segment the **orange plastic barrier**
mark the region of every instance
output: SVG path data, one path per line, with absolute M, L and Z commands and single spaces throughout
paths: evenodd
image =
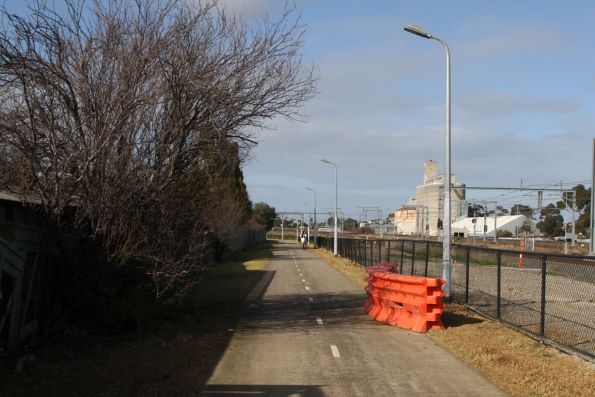
M 393 272 L 396 268 L 396 264 L 391 262 L 382 262 L 372 266 L 366 267 L 366 271 L 370 274 L 378 272 Z
M 417 332 L 426 332 L 432 328 L 444 328 L 440 318 L 444 307 L 442 298 L 444 294 L 441 288 L 443 283 L 442 279 L 400 275 L 383 270 L 388 267 L 383 263 L 367 269 L 369 274 L 366 291 L 369 298 L 365 305 L 365 309 L 372 319 Z

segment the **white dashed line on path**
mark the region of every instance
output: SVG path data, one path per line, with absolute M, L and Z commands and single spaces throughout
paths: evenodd
M 335 345 L 330 345 L 331 353 L 332 351 L 332 356 L 336 358 L 340 358 L 341 356 L 341 355 L 337 346 Z
M 307 290 L 309 290 L 311 289 L 307 286 L 305 286 L 306 291 Z

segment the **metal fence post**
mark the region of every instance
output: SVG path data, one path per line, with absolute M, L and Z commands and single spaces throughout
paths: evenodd
M 361 265 L 364 265 L 364 263 L 362 263 L 362 256 L 361 252 L 362 248 L 362 240 L 358 240 L 357 253 L 357 263 Z
M 468 247 L 466 248 L 465 269 L 465 304 L 467 305 L 469 302 L 469 280 L 470 260 L 470 248 Z
M 545 336 L 545 317 L 546 295 L 546 284 L 547 256 L 543 255 L 541 259 L 542 274 L 541 275 L 541 296 L 540 319 L 540 336 L 543 337 Z
M 413 241 L 412 246 L 412 252 L 411 269 L 411 275 L 414 275 L 414 271 L 415 257 L 415 241 Z
M 367 266 L 367 251 L 368 249 L 366 240 L 362 240 L 362 264 L 365 266 Z
M 378 242 L 379 241 L 375 240 L 372 242 L 372 246 L 377 248 L 374 250 L 372 250 L 371 261 L 373 266 L 374 264 L 375 266 L 375 256 L 374 252 L 377 251 L 378 251 Z
M 404 241 L 401 241 L 401 254 L 399 266 L 400 270 L 399 273 L 402 274 L 403 274 L 403 267 L 404 249 Z
M 496 255 L 497 261 L 497 296 L 496 317 L 499 321 L 501 317 L 501 252 L 497 251 Z
M 370 248 L 370 260 L 372 267 L 374 264 L 374 245 L 375 241 L 371 241 Z
M 387 241 L 387 254 L 386 259 L 387 257 L 387 262 L 390 262 L 390 242 L 392 241 L 388 240 Z
M 428 241 L 426 241 L 426 247 L 425 260 L 424 277 L 427 277 L 428 273 L 429 252 L 430 248 L 430 242 Z
M 350 259 L 351 241 L 350 239 L 345 239 L 347 240 L 344 240 L 345 253 L 345 257 L 348 259 Z

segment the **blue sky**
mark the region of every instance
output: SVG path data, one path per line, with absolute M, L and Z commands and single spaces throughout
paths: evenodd
M 339 205 L 348 216 L 359 217 L 361 206 L 378 206 L 387 213 L 405 204 L 422 180 L 423 161 L 433 159 L 444 167 L 444 51 L 438 42 L 419 38 L 403 31 L 404 25 L 411 23 L 420 25 L 449 44 L 452 56 L 452 170 L 459 181 L 471 186 L 521 186 L 554 187 L 563 182 L 566 188 L 580 182 L 590 185 L 592 140 L 595 136 L 595 45 L 591 38 L 595 32 L 595 3 L 588 1 L 500 1 L 496 2 L 460 1 L 297 1 L 307 31 L 303 57 L 317 66 L 319 95 L 303 107 L 307 122 L 295 123 L 279 120 L 274 123 L 275 130 L 263 132 L 252 159 L 243 169 L 252 201 L 265 201 L 280 210 L 306 209 L 304 202 L 312 203 L 312 193 L 303 188 L 308 185 L 318 191 L 318 208 L 332 207 L 334 190 L 332 169 L 318 160 L 326 157 L 339 165 Z M 537 194 L 468 191 L 468 198 L 498 200 L 507 208 L 518 202 L 537 207 Z M 278 11 L 281 2 L 271 1 L 248 2 L 227 0 L 227 6 L 250 15 Z M 545 194 L 545 200 L 559 200 L 559 194 Z
M 259 143 L 244 167 L 245 180 L 253 202 L 264 201 L 282 211 L 304 210 L 313 204 L 313 195 L 305 186 L 317 189 L 319 209 L 333 207 L 334 197 L 333 169 L 318 160 L 325 157 L 339 165 L 339 205 L 347 216 L 359 218 L 361 206 L 382 208 L 385 214 L 405 204 L 422 181 L 423 161 L 433 159 L 444 167 L 444 51 L 438 42 L 417 37 L 403 31 L 405 24 L 417 24 L 449 43 L 452 56 L 452 170 L 458 181 L 471 186 L 521 186 L 555 187 L 563 181 L 565 188 L 580 182 L 590 186 L 592 141 L 595 133 L 595 1 L 377 1 L 295 0 L 306 30 L 303 57 L 316 66 L 319 94 L 302 108 L 305 122 L 272 120 L 270 129 L 259 133 Z M 221 0 L 222 4 L 231 11 L 257 19 L 265 14 L 278 15 L 285 2 L 276 0 Z M 467 198 L 498 200 L 507 208 L 518 202 L 536 207 L 536 194 L 468 191 Z M 6 1 L 5 5 L 18 12 L 23 11 L 22 2 Z M 558 200 L 558 194 L 546 194 L 545 199 Z

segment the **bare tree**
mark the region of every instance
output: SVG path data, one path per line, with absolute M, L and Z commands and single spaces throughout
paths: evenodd
M 100 243 L 111 265 L 141 264 L 154 280 L 158 296 L 180 281 L 181 277 L 204 266 L 201 261 L 206 231 L 233 241 L 232 230 L 247 219 L 244 193 L 233 194 L 233 185 L 222 185 L 221 168 L 239 169 L 242 157 L 256 143 L 253 133 L 273 117 L 299 118 L 299 107 L 314 94 L 312 68 L 303 64 L 300 53 L 303 31 L 290 6 L 279 19 L 255 25 L 226 15 L 213 3 L 191 4 L 180 1 L 66 1 L 67 13 L 63 15 L 39 2 L 30 4 L 30 15 L 22 17 L 0 8 L 1 21 L 0 42 L 0 188 L 37 197 L 48 216 L 62 223 L 66 212 L 74 214 L 68 222 Z

